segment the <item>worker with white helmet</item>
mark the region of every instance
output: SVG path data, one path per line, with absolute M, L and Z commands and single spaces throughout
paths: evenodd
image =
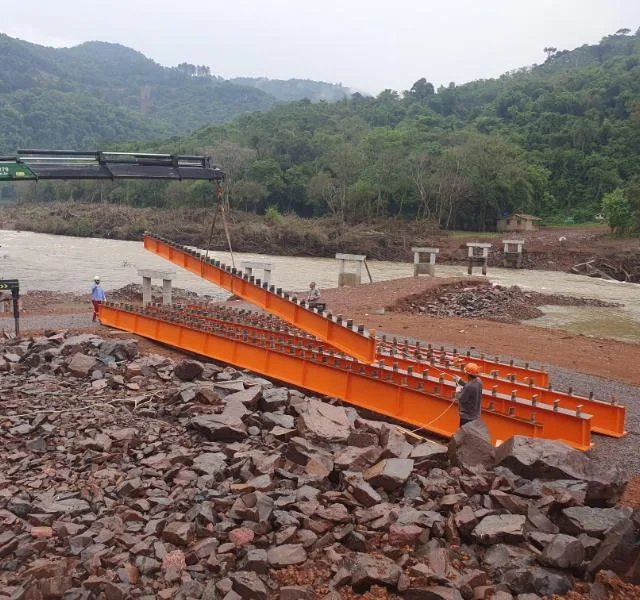
M 96 275 L 94 278 L 94 282 L 92 286 L 91 295 L 91 299 L 93 306 L 93 321 L 98 320 L 99 314 L 99 310 L 100 306 L 106 299 L 104 291 L 101 287 L 100 282 L 100 277 Z

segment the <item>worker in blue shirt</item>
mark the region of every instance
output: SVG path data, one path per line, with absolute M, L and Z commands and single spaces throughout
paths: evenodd
M 96 276 L 93 283 L 91 293 L 91 299 L 93 306 L 93 321 L 98 320 L 99 312 L 99 307 L 106 299 L 104 291 L 101 287 L 100 282 L 100 277 Z

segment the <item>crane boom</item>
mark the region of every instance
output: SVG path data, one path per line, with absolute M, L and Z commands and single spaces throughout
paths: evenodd
M 17 156 L 9 157 L 0 157 L 0 181 L 67 180 L 157 179 L 164 180 L 197 180 L 220 181 L 224 179 L 224 173 L 218 168 L 212 165 L 210 157 L 191 155 L 115 152 L 109 151 L 86 152 L 51 150 L 19 150 Z

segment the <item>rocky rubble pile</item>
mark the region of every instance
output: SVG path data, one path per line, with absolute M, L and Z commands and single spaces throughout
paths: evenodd
M 120 288 L 108 292 L 108 299 L 115 302 L 127 302 L 142 303 L 142 284 L 130 283 Z M 186 302 L 197 300 L 209 300 L 213 297 L 209 295 L 200 295 L 192 291 L 177 287 L 172 287 L 172 297 L 174 301 Z M 159 302 L 162 297 L 163 290 L 162 286 L 152 285 L 152 293 L 155 299 Z
M 526 292 L 517 286 L 508 287 L 483 283 L 473 285 L 463 282 L 441 285 L 424 293 L 411 295 L 401 299 L 387 310 L 398 312 L 405 312 L 443 318 L 458 317 L 490 320 L 508 323 L 515 323 L 540 316 L 544 313 L 537 307 L 546 305 L 593 306 L 605 307 L 616 305 L 601 300 L 572 297 L 558 294 L 544 294 L 536 292 Z
M 481 423 L 467 425 L 446 445 L 408 438 L 393 425 L 362 418 L 356 411 L 280 387 L 247 372 L 189 360 L 177 363 L 160 355 L 138 355 L 135 340 L 104 340 L 93 335 L 51 334 L 44 338 L 0 342 L 0 598 L 16 600 L 65 599 L 156 599 L 295 600 L 396 597 L 411 600 L 478 600 L 486 598 L 529 600 L 570 591 L 578 580 L 591 580 L 604 569 L 612 581 L 640 582 L 640 512 L 616 504 L 625 480 L 613 467 L 604 473 L 583 454 L 556 443 L 515 437 L 493 450 Z M 601 591 L 609 585 L 598 581 L 593 588 Z

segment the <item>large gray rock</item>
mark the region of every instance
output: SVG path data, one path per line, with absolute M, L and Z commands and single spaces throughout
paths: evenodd
M 491 515 L 484 517 L 480 523 L 473 530 L 471 536 L 476 542 L 487 545 L 491 545 L 503 542 L 516 544 L 524 541 L 526 517 L 521 515 L 502 514 L 504 515 Z
M 594 575 L 601 570 L 611 570 L 625 580 L 635 584 L 640 584 L 640 529 L 630 518 L 620 521 L 609 530 L 587 568 L 588 572 Z
M 424 442 L 413 447 L 409 457 L 421 463 L 430 460 L 436 462 L 446 462 L 448 457 L 448 447 L 435 442 Z
M 116 360 L 121 361 L 135 358 L 138 352 L 137 347 L 137 341 L 133 339 L 128 339 L 126 340 L 104 340 L 100 345 L 100 351 L 106 355 L 114 357 Z
M 198 416 L 191 419 L 188 423 L 188 427 L 195 429 L 201 433 L 211 441 L 218 441 L 231 442 L 244 440 L 248 435 L 246 426 L 234 416 L 208 414 Z
M 562 443 L 550 440 L 529 438 L 524 436 L 514 436 L 505 442 L 496 449 L 496 464 L 506 467 L 516 474 L 528 479 L 581 479 L 585 476 L 590 460 L 585 454 Z
M 239 595 L 242 599 L 249 600 L 267 600 L 268 596 L 267 589 L 256 573 L 247 571 L 239 571 L 230 575 L 233 591 Z
M 279 546 L 274 546 L 268 549 L 267 556 L 269 564 L 275 567 L 282 567 L 292 565 L 300 564 L 305 562 L 307 558 L 307 554 L 302 544 L 284 544 Z
M 576 536 L 583 533 L 593 537 L 603 538 L 606 532 L 620 522 L 628 519 L 630 511 L 626 509 L 614 508 L 596 508 L 585 506 L 574 506 L 562 510 L 561 516 L 558 522 L 563 532 Z
M 80 352 L 76 352 L 73 356 L 68 366 L 70 372 L 77 377 L 86 377 L 92 372 L 98 362 L 95 357 L 86 355 Z
M 407 442 L 405 435 L 394 426 L 385 425 L 382 429 L 380 439 L 380 444 L 383 450 L 382 458 L 409 458 L 414 446 Z
M 585 503 L 590 504 L 610 503 L 618 498 L 626 485 L 627 477 L 615 464 L 604 469 L 583 453 L 557 441 L 530 438 L 523 436 L 514 436 L 497 448 L 495 456 L 496 464 L 506 467 L 516 474 L 527 479 L 540 479 L 544 480 L 563 479 L 584 480 L 587 484 Z
M 563 569 L 578 567 L 583 561 L 585 557 L 585 550 L 583 544 L 575 537 L 562 534 L 556 534 L 545 548 L 541 557 L 541 562 L 548 566 Z
M 370 484 L 375 487 L 381 487 L 388 491 L 392 491 L 401 487 L 407 480 L 411 474 L 414 464 L 413 459 L 396 459 L 390 458 L 379 462 L 368 469 L 364 474 L 364 479 Z
M 299 408 L 299 428 L 302 434 L 306 437 L 315 437 L 322 440 L 332 442 L 346 442 L 350 433 L 349 421 L 345 409 L 339 406 L 334 406 L 312 398 L 305 405 Z
M 198 361 L 186 359 L 174 366 L 174 375 L 178 378 L 184 381 L 192 381 L 201 375 L 204 369 L 203 364 Z
M 251 410 L 255 410 L 258 406 L 258 402 L 262 395 L 262 386 L 256 385 L 240 391 L 226 395 L 226 401 L 238 401 Z
M 401 574 L 401 570 L 395 562 L 388 558 L 382 555 L 376 556 L 360 553 L 356 555 L 351 574 L 351 584 L 354 590 L 358 592 L 363 592 L 369 589 L 373 585 L 382 585 L 390 587 L 395 587 Z
M 503 580 L 514 594 L 531 593 L 535 593 L 544 596 L 562 595 L 571 590 L 573 586 L 571 578 L 564 574 L 538 567 L 533 567 L 529 568 L 508 570 L 503 576 Z
M 273 411 L 287 406 L 289 402 L 289 390 L 285 388 L 276 388 L 264 389 L 263 387 L 262 396 L 259 401 L 259 409 L 265 412 Z
M 449 459 L 452 465 L 462 467 L 474 467 L 479 465 L 489 468 L 494 465 L 494 448 L 490 440 L 490 436 L 487 428 L 483 421 L 479 419 L 466 424 L 457 430 L 449 441 L 448 450 Z
M 195 457 L 193 461 L 193 469 L 198 472 L 214 476 L 223 475 L 226 468 L 226 454 L 219 452 L 206 452 Z
M 406 600 L 463 600 L 463 596 L 457 589 L 443 586 L 410 586 L 401 596 Z
M 362 471 L 378 461 L 380 457 L 380 448 L 376 447 L 366 448 L 361 448 L 353 446 L 347 446 L 344 450 L 337 455 L 335 459 L 335 464 L 336 468 L 355 472 Z
M 492 573 L 496 572 L 498 573 L 513 569 L 526 568 L 535 564 L 536 560 L 535 555 L 530 551 L 525 548 L 503 544 L 499 544 L 488 547 L 482 559 L 483 566 Z

